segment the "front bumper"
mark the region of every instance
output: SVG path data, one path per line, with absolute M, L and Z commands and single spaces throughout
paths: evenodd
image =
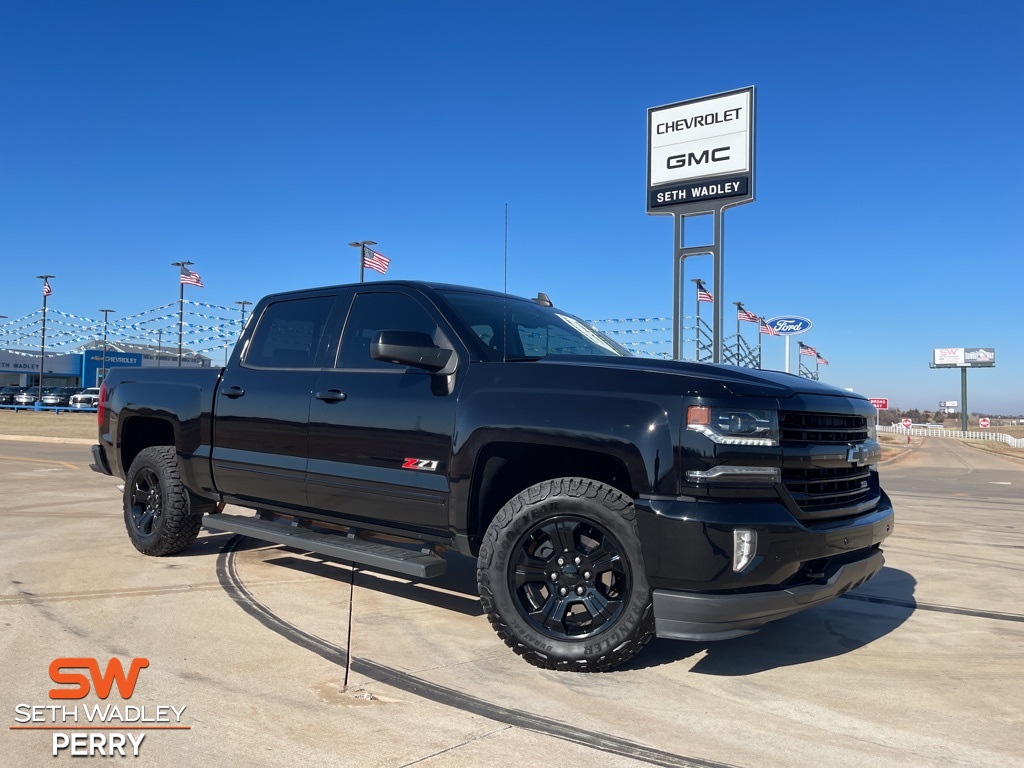
M 875 575 L 884 565 L 884 557 L 879 549 L 870 549 L 859 559 L 829 567 L 821 584 L 807 584 L 766 592 L 722 594 L 709 594 L 654 590 L 654 612 L 657 637 L 697 641 L 730 639 L 755 632 L 765 624 L 831 600 L 860 585 Z
M 636 503 L 636 522 L 644 559 L 644 565 L 653 594 L 657 636 L 693 640 L 726 639 L 754 632 L 765 624 L 830 600 L 874 577 L 884 562 L 880 545 L 894 530 L 894 512 L 883 490 L 873 510 L 835 520 L 803 521 L 794 518 L 783 503 L 761 499 L 719 501 L 706 499 L 641 497 Z M 756 550 L 748 565 L 738 572 L 733 571 L 733 532 L 737 529 L 753 530 L 757 536 Z

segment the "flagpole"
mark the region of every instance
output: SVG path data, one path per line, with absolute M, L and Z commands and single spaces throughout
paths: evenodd
M 743 308 L 741 302 L 733 302 L 737 309 L 736 319 L 737 327 L 736 358 L 736 365 L 741 365 L 741 349 L 740 342 L 741 340 L 740 313 Z
M 700 283 L 699 279 L 695 278 L 690 281 L 694 283 L 697 292 L 696 297 L 695 324 L 695 358 L 697 362 L 701 362 L 700 351 Z M 681 351 L 682 343 L 679 343 L 680 351 L 679 359 L 682 359 Z
M 182 271 L 179 271 L 179 317 L 178 340 L 178 367 L 182 367 L 183 331 L 183 306 L 184 284 L 181 280 Z M 190 261 L 183 261 L 181 262 L 173 262 L 171 266 L 176 266 L 183 270 L 194 263 Z
M 350 242 L 349 245 L 360 249 L 360 262 L 359 282 L 364 283 L 364 276 L 365 256 L 366 246 L 371 245 L 377 245 L 375 241 L 364 240 L 359 242 Z
M 41 345 L 39 374 L 37 404 L 41 404 L 42 398 L 43 380 L 45 361 L 46 318 L 47 318 L 48 279 L 55 277 L 54 275 L 44 275 L 36 276 L 44 281 L 43 293 L 42 338 Z
M 758 324 L 759 331 L 758 336 L 758 369 L 763 371 L 762 348 L 762 334 L 761 330 L 765 322 L 765 317 L 758 317 Z

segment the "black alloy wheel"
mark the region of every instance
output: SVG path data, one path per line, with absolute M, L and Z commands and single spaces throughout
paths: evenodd
M 631 496 L 613 487 L 588 478 L 564 477 L 535 484 L 510 499 L 490 522 L 480 546 L 477 580 L 482 605 L 495 632 L 515 652 L 531 664 L 547 669 L 583 672 L 606 671 L 634 656 L 654 635 L 653 602 L 634 521 L 635 509 Z
M 521 538 L 517 546 L 514 569 L 509 571 L 510 589 L 518 610 L 536 629 L 557 640 L 581 639 L 592 636 L 621 617 L 631 591 L 631 573 L 620 544 L 609 532 L 591 521 L 576 517 L 555 517 L 538 523 Z

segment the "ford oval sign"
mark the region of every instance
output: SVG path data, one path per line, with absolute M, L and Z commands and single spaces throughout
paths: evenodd
M 779 316 L 766 321 L 767 325 L 775 330 L 777 334 L 787 336 L 800 334 L 806 332 L 813 326 L 809 319 L 797 316 Z

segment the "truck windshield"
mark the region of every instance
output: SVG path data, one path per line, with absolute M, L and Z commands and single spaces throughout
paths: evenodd
M 629 351 L 580 319 L 555 308 L 543 306 L 520 298 L 450 290 L 441 292 L 458 316 L 492 354 L 492 359 L 527 360 L 556 355 L 617 356 L 630 356 Z M 507 335 L 502 332 L 502 327 L 507 328 Z

